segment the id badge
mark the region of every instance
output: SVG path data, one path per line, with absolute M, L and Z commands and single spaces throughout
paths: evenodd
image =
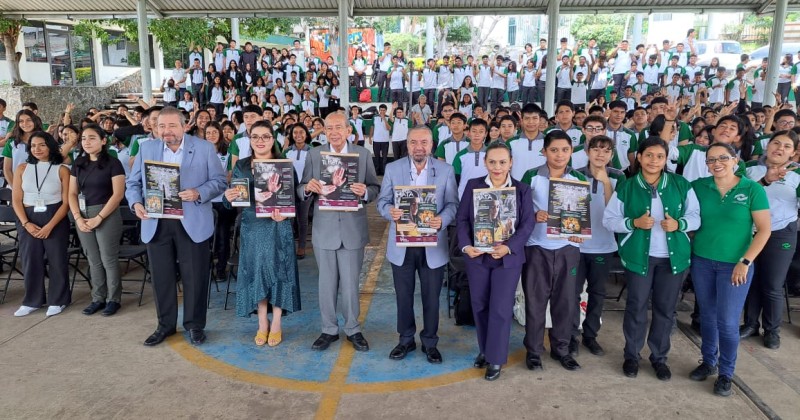
M 86 211 L 86 201 L 85 196 L 82 192 L 78 195 L 79 209 L 82 213 L 85 213 Z
M 43 199 L 35 199 L 34 202 L 34 212 L 37 213 L 41 213 L 46 211 L 47 209 Z

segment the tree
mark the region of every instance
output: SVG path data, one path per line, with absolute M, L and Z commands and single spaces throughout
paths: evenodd
M 602 15 L 580 15 L 575 18 L 570 28 L 570 32 L 574 39 L 586 42 L 592 38 L 596 40 L 599 48 L 604 49 L 610 49 L 616 46 L 619 42 L 625 38 L 624 30 L 628 14 L 614 14 L 610 15 L 604 14 Z M 645 27 L 643 30 L 646 33 Z
M 500 16 L 487 16 L 485 15 L 480 17 L 480 19 L 474 16 L 469 16 L 469 23 L 472 29 L 472 40 L 470 48 L 470 54 L 476 57 L 480 56 L 480 50 L 484 43 L 488 40 L 489 36 L 499 22 L 501 18 Z M 484 28 L 487 22 L 487 18 L 489 19 L 488 28 Z
M 6 50 L 6 54 L 12 86 L 22 86 L 28 84 L 21 79 L 19 64 L 21 59 L 22 53 L 18 52 L 16 48 L 21 31 L 25 21 L 18 19 L 10 19 L 0 16 L 0 37 Z

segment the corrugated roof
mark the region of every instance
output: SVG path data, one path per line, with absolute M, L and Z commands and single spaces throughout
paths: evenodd
M 332 0 L 149 0 L 149 11 L 156 9 L 165 17 L 197 16 L 237 16 L 248 17 L 338 15 L 338 0 Z M 548 0 L 353 0 L 353 15 L 364 16 L 398 14 L 424 15 L 429 14 L 538 14 L 546 12 Z M 561 0 L 561 13 L 618 13 L 672 11 L 677 12 L 696 11 L 761 11 L 773 9 L 773 0 Z M 0 0 L 0 12 L 11 17 L 73 17 L 77 18 L 106 16 L 111 17 L 135 16 L 137 0 Z M 800 0 L 789 0 L 789 9 L 800 9 Z

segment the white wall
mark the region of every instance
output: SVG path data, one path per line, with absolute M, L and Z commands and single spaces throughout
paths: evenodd
M 25 49 L 23 36 L 20 36 L 17 45 L 17 51 L 22 51 L 22 57 L 20 63 L 20 72 L 23 80 L 33 85 L 42 86 L 48 86 L 52 84 L 50 72 L 50 67 L 49 63 L 32 62 L 28 62 L 25 53 Z M 12 53 L 6 52 L 7 60 L 0 60 L 0 83 L 10 83 L 11 79 L 8 60 Z

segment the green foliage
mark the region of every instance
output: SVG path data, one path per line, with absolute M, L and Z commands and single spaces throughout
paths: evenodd
M 73 28 L 75 35 L 83 37 L 87 39 L 97 38 L 104 44 L 108 43 L 110 37 L 108 32 L 102 26 L 104 22 L 103 20 L 79 20 Z
M 21 27 L 28 23 L 23 19 L 12 19 L 3 17 L 0 13 L 0 34 L 5 34 L 14 31 L 18 33 L 21 29 Z
M 447 23 L 448 27 L 448 32 L 446 40 L 453 43 L 468 43 L 472 40 L 471 27 L 468 20 L 464 17 L 450 17 Z
M 76 77 L 78 83 L 83 83 L 91 81 L 92 73 L 92 71 L 91 67 L 80 67 L 82 68 L 77 68 L 75 69 Z
M 570 32 L 574 39 L 583 41 L 585 45 L 588 40 L 592 38 L 596 39 L 599 48 L 604 49 L 610 49 L 616 47 L 619 42 L 625 38 L 624 29 L 626 21 L 628 15 L 622 14 L 616 14 L 608 15 L 605 14 L 601 15 L 579 15 L 571 25 Z
M 419 37 L 415 35 L 407 33 L 384 33 L 384 41 L 391 43 L 393 50 L 401 49 L 408 55 L 412 51 L 416 51 L 419 41 Z
M 263 38 L 269 35 L 276 34 L 291 34 L 293 31 L 293 26 L 300 23 L 300 18 L 245 18 L 240 21 L 240 28 L 243 33 L 255 38 Z M 223 19 L 224 23 L 217 25 L 216 29 L 221 30 L 223 26 L 227 26 L 230 20 Z M 231 33 L 228 27 L 226 31 L 221 31 L 224 33 Z
M 372 25 L 375 29 L 376 33 L 388 34 L 398 32 L 400 29 L 400 24 L 401 18 L 396 16 L 388 16 L 384 17 L 380 17 L 373 20 Z

